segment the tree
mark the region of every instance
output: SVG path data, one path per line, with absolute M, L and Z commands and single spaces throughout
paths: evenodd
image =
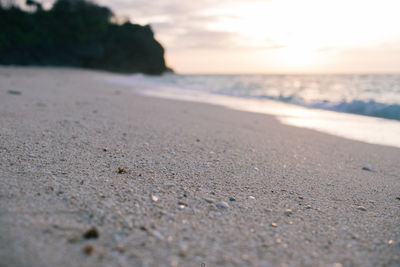
M 41 4 L 33 0 L 26 0 L 26 4 L 35 8 L 33 12 L 24 11 L 15 6 L 6 7 L 0 7 L 0 64 L 43 65 L 60 65 L 102 69 L 121 72 L 142 72 L 152 74 L 159 74 L 167 70 L 164 59 L 164 48 L 155 40 L 151 27 L 128 23 L 120 25 L 111 22 L 114 13 L 109 9 L 84 0 L 57 0 L 51 9 L 47 11 L 42 8 Z

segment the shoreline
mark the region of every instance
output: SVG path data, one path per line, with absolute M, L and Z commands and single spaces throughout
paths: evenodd
M 112 74 L 84 70 L 43 68 L 1 68 L 0 73 L 0 232 L 0 264 L 20 266 L 121 266 L 144 265 L 196 266 L 235 265 L 273 266 L 284 264 L 294 266 L 325 265 L 397 266 L 400 262 L 400 149 L 348 140 L 306 129 L 284 125 L 272 116 L 228 109 L 220 106 L 147 97 L 133 94 L 127 87 L 105 83 L 100 80 Z M 85 232 L 93 226 L 98 232 L 98 238 L 85 238 Z M 8 90 L 19 91 L 20 95 L 9 94 Z
M 310 129 L 329 134 L 357 141 L 400 148 L 400 121 L 370 116 L 309 107 L 286 103 L 274 100 L 247 98 L 216 94 L 209 93 L 204 91 L 177 88 L 170 85 L 161 83 L 148 77 L 136 76 L 131 75 L 129 76 L 114 76 L 103 80 L 111 84 L 125 85 L 134 92 L 146 96 L 201 103 L 211 104 L 245 112 L 250 112 L 271 115 L 275 116 L 280 122 L 287 125 Z M 134 88 L 142 88 L 138 90 Z

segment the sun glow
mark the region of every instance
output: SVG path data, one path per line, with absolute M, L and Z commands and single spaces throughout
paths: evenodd
M 230 31 L 240 37 L 235 40 L 235 45 L 259 51 L 263 50 L 268 52 L 264 53 L 265 57 L 260 57 L 260 61 L 269 62 L 273 59 L 277 66 L 295 71 L 330 64 L 336 60 L 337 53 L 331 52 L 335 49 L 349 49 L 378 46 L 391 41 L 399 41 L 400 31 L 395 27 L 387 27 L 387 25 L 400 25 L 395 9 L 389 7 L 396 3 L 388 0 L 376 1 L 349 1 L 343 0 L 331 1 L 309 0 L 299 1 L 283 0 L 271 1 L 241 1 L 233 2 L 222 10 L 209 10 L 207 15 L 223 14 L 216 23 L 215 20 L 206 27 L 211 30 L 222 31 Z
M 294 45 L 284 48 L 280 49 L 278 52 L 283 64 L 290 66 L 297 67 L 306 67 L 310 65 L 315 62 L 315 53 L 313 50 L 306 47 L 298 46 Z

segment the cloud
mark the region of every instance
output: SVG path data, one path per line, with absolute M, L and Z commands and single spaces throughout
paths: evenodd
M 152 23 L 151 25 L 162 39 L 168 39 L 168 45 L 170 46 L 170 50 L 189 49 L 216 50 L 242 50 L 246 49 L 261 50 L 279 49 L 285 47 L 284 45 L 278 44 L 266 37 L 261 43 L 255 44 L 247 39 L 239 33 L 233 31 L 223 30 L 213 30 L 202 27 L 201 19 L 197 20 L 190 20 L 190 22 L 182 23 Z M 207 21 L 208 21 L 213 18 L 208 18 Z
M 128 10 L 133 16 L 142 17 L 148 17 L 168 14 L 172 16 L 178 15 L 197 14 L 207 10 L 218 8 L 223 6 L 229 4 L 240 2 L 240 0 L 201 0 L 193 1 L 171 0 L 154 0 L 150 1 L 146 0 L 98 0 L 99 3 L 104 5 L 111 6 L 116 10 Z M 246 0 L 249 2 L 264 2 L 267 0 Z
M 191 14 L 195 14 L 211 8 L 214 8 L 220 6 L 225 2 L 229 2 L 229 0 L 211 0 L 193 1 L 171 0 L 155 0 L 151 1 L 145 0 L 138 0 L 134 1 L 128 0 L 100 0 L 99 3 L 106 5 L 112 6 L 114 10 L 123 11 L 129 11 L 130 14 L 135 17 L 142 17 L 140 18 L 149 17 L 163 15 L 177 16 Z
M 224 14 L 224 6 L 240 2 L 240 0 L 205 0 L 193 1 L 171 0 L 155 0 L 151 1 L 145 0 L 98 0 L 99 4 L 110 6 L 118 16 L 128 17 L 134 22 L 142 24 L 150 24 L 155 32 L 157 37 L 166 47 L 168 51 L 182 49 L 240 49 L 244 48 L 261 49 L 271 49 L 280 48 L 281 46 L 267 42 L 264 47 L 255 47 L 246 45 L 246 39 L 233 29 L 225 29 L 221 30 L 213 29 L 213 25 L 217 24 L 222 18 L 237 19 L 241 19 L 230 14 Z M 265 0 L 248 0 L 248 2 L 265 2 Z
M 200 29 L 193 29 L 183 34 L 177 35 L 175 39 L 174 46 L 176 50 L 181 48 L 188 49 L 225 49 L 234 46 L 236 43 L 237 34 L 231 32 L 223 31 L 211 31 Z

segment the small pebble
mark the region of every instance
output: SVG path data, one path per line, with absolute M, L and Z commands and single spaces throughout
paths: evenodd
M 358 235 L 353 233 L 349 233 L 349 235 L 350 235 L 352 239 L 356 240 L 360 237 Z
M 249 199 L 254 200 L 255 200 L 255 197 L 253 196 L 249 196 Z
M 85 245 L 87 246 L 83 247 L 83 252 L 88 255 L 91 255 L 92 254 L 94 250 L 93 246 L 89 245 Z
M 203 198 L 206 202 L 210 203 L 214 203 L 216 201 L 214 199 L 210 198 Z
M 157 202 L 159 199 L 157 196 L 153 195 L 151 195 L 151 199 L 155 202 Z
M 393 244 L 393 240 L 389 240 L 388 243 L 388 244 L 392 245 L 390 244 Z
M 366 211 L 367 209 L 366 208 L 362 206 L 358 206 L 357 209 L 362 211 Z
M 118 174 L 124 174 L 128 172 L 123 168 L 118 168 L 118 172 L 117 170 Z
M 229 207 L 229 206 L 226 202 L 222 201 L 217 203 L 216 202 L 216 207 L 220 209 L 228 209 Z
M 178 205 L 188 206 L 187 203 L 186 203 L 182 201 L 178 201 Z
M 99 237 L 99 233 L 96 227 L 93 227 L 91 228 L 83 234 L 83 237 L 86 239 L 97 239 Z
M 170 266 L 173 267 L 178 267 L 179 265 L 179 261 L 176 259 L 172 259 L 174 260 L 170 261 Z
M 157 239 L 162 241 L 163 239 L 164 241 L 164 237 L 160 232 L 156 231 L 152 231 L 151 234 Z
M 179 250 L 180 248 L 179 254 L 181 257 L 185 257 L 187 255 L 188 249 L 188 245 L 184 242 L 180 241 L 182 242 L 179 242 Z
M 278 226 L 277 223 L 273 223 L 275 222 L 271 223 L 272 228 L 273 227 L 277 227 Z
M 292 215 L 293 213 L 294 212 L 290 209 L 286 209 L 284 212 L 285 215 L 288 216 Z
M 123 247 L 118 246 L 114 248 L 116 249 L 116 250 L 121 253 L 123 253 L 127 250 Z
M 230 196 L 229 201 L 233 202 L 237 200 L 233 197 L 231 197 Z

